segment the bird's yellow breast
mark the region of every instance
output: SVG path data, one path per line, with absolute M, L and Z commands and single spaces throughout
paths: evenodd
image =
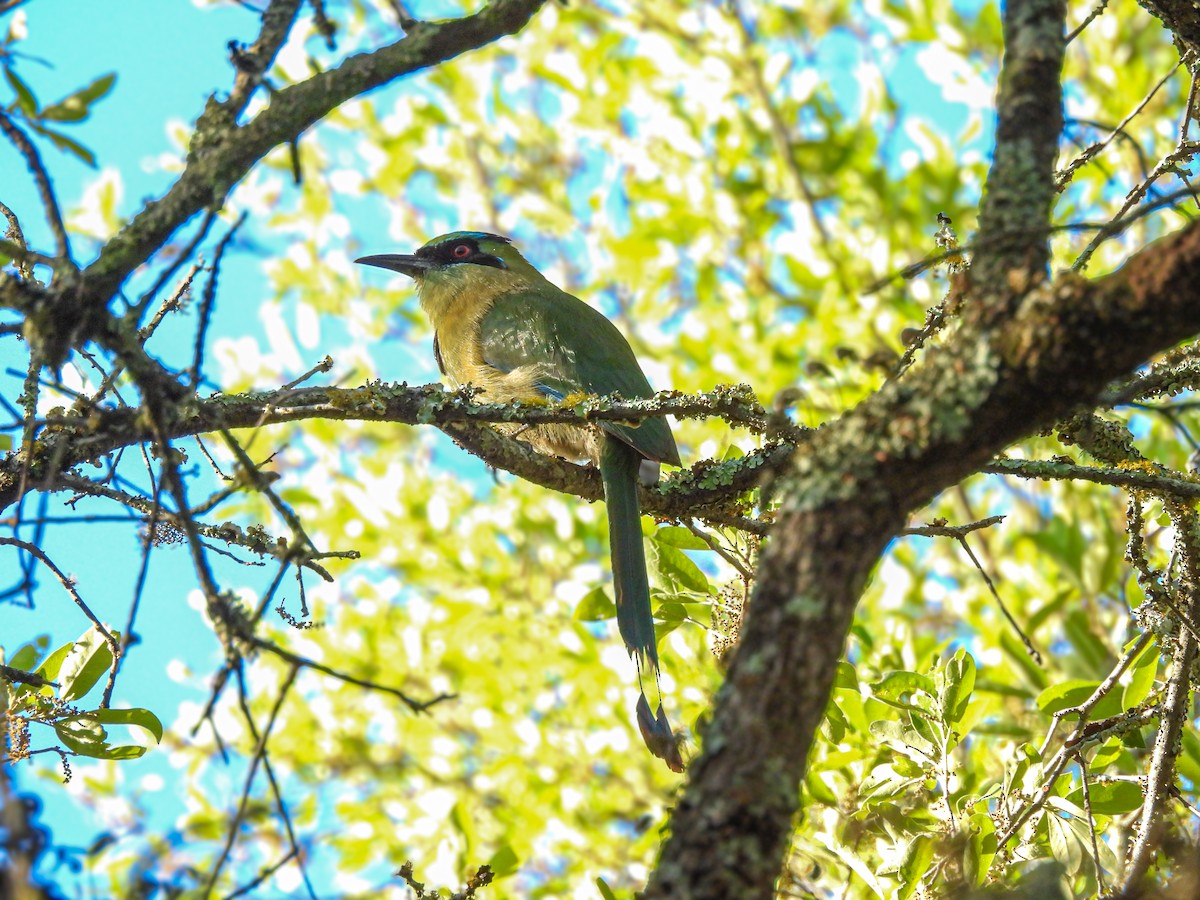
M 420 304 L 433 325 L 444 370 L 455 386 L 470 385 L 480 390 L 483 399 L 504 403 L 515 401 L 545 403 L 547 398 L 536 386 L 543 374 L 535 361 L 504 373 L 483 360 L 481 342 L 481 321 L 498 298 L 506 294 L 536 288 L 535 284 L 524 275 L 490 267 L 462 266 L 453 279 L 440 283 L 424 282 L 420 288 Z M 569 425 L 550 425 L 518 429 L 520 438 L 546 452 L 572 459 L 598 459 L 598 439 L 593 429 Z
M 481 321 L 498 297 L 534 287 L 526 276 L 490 267 L 462 266 L 453 279 L 440 283 L 424 282 L 420 289 L 420 302 L 434 329 L 446 373 L 457 386 L 471 385 L 481 390 L 485 398 L 499 402 L 541 400 L 542 396 L 535 386 L 538 374 L 536 365 L 522 366 L 510 372 L 502 372 L 484 362 L 481 350 Z

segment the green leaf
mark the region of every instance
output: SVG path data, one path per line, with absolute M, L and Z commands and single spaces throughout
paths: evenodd
M 19 77 L 11 66 L 5 66 L 4 70 L 6 79 L 17 96 L 17 105 L 26 116 L 33 118 L 38 115 L 38 104 L 35 96 L 29 86 Z
M 1050 813 L 1045 816 L 1047 827 L 1047 834 L 1052 855 L 1064 866 L 1068 874 L 1073 875 L 1079 871 L 1082 865 L 1083 857 L 1083 849 L 1074 832 L 1065 821 L 1056 814 Z
M 1089 782 L 1089 794 L 1092 813 L 1096 815 L 1117 815 L 1133 811 L 1140 808 L 1144 801 L 1144 793 L 1140 784 L 1128 781 L 1117 781 L 1113 782 Z M 1068 794 L 1067 800 L 1082 809 L 1084 803 L 1082 786 Z
M 84 102 L 90 106 L 110 92 L 115 83 L 117 76 L 114 71 L 98 77 L 90 84 L 75 94 Z
M 6 664 L 10 667 L 27 671 L 33 671 L 41 655 L 48 643 L 48 636 L 40 636 L 39 638 L 20 647 Z
M 73 648 L 75 642 L 70 642 L 58 648 L 45 659 L 36 670 L 36 674 L 49 681 L 57 681 L 62 664 Z
M 970 883 L 977 887 L 982 886 L 986 879 L 988 871 L 997 851 L 997 841 L 994 822 L 990 816 L 984 813 L 976 813 L 970 817 L 969 837 L 964 850 L 964 873 Z
M 934 852 L 934 841 L 929 835 L 918 835 L 909 845 L 899 871 L 900 887 L 895 896 L 901 900 L 908 900 L 915 892 L 920 885 L 933 860 Z
M 48 139 L 59 149 L 71 153 L 92 168 L 96 168 L 96 159 L 91 150 L 69 137 L 58 132 L 43 127 L 35 123 L 31 123 L 34 130 Z
M 804 781 L 804 789 L 811 799 L 833 809 L 839 809 L 841 805 L 839 799 L 817 772 L 810 770 L 807 774 Z
M 938 757 L 937 751 L 932 743 L 912 728 L 905 728 L 898 722 L 884 720 L 872 722 L 869 730 L 877 738 L 910 758 L 919 757 L 917 761 L 932 764 Z
M 600 893 L 602 900 L 617 900 L 616 896 L 611 889 L 603 879 L 597 876 L 596 881 L 596 885 Z
M 598 621 L 607 620 L 615 617 L 616 613 L 615 605 L 603 588 L 597 587 L 584 596 L 577 605 L 574 614 L 574 620 L 579 621 Z
M 1037 698 L 1039 708 L 1049 714 L 1073 708 L 1084 703 L 1094 692 L 1101 682 L 1075 679 L 1068 679 L 1045 689 Z M 1121 699 L 1115 691 L 1111 691 L 1094 706 L 1089 715 L 1092 720 L 1118 715 L 1121 711 Z
M 487 864 L 497 878 L 509 876 L 515 872 L 519 866 L 519 858 L 510 845 L 504 844 L 495 852 Z
M 858 680 L 857 673 L 853 665 L 841 659 L 837 664 L 835 677 L 834 688 L 842 688 L 858 692 Z
M 711 551 L 710 546 L 688 529 L 680 526 L 665 526 L 657 529 L 651 539 L 665 545 L 676 547 L 682 550 L 705 551 Z
M 91 105 L 110 91 L 116 78 L 115 72 L 98 78 L 87 86 L 42 110 L 40 117 L 43 121 L 74 122 L 85 120 L 89 115 Z
M 696 564 L 682 551 L 673 546 L 651 539 L 650 546 L 649 562 L 661 580 L 682 590 L 689 591 L 699 594 L 708 595 L 711 591 L 708 579 Z
M 53 726 L 59 738 L 69 749 L 86 756 L 98 758 L 106 745 L 107 733 L 98 720 L 86 714 L 58 720 Z
M 1132 662 L 1129 669 L 1130 679 L 1122 694 L 1121 703 L 1123 710 L 1133 709 L 1149 696 L 1157 676 L 1160 658 L 1160 651 L 1155 640 L 1150 640 L 1143 649 Z
M 460 802 L 455 804 L 451 811 L 450 820 L 463 840 L 463 847 L 462 851 L 465 856 L 471 856 L 476 842 L 476 833 L 474 821 L 468 810 L 464 808 L 464 804 Z
M 844 738 L 848 728 L 848 722 L 836 702 L 830 702 L 826 709 L 826 714 L 823 723 L 828 739 L 834 744 L 840 744 Z
M 57 680 L 60 685 L 59 695 L 62 700 L 69 702 L 81 698 L 87 694 L 112 665 L 113 659 L 111 649 L 105 639 L 94 626 L 73 644 L 59 671 Z
M 147 748 L 139 745 L 110 745 L 107 741 L 108 736 L 103 724 L 135 725 L 150 731 L 160 742 L 162 733 L 161 723 L 152 713 L 143 709 L 102 709 L 59 720 L 53 726 L 58 737 L 67 748 L 78 754 L 92 758 L 115 760 L 139 758 L 145 754 Z
M 1105 644 L 1095 635 L 1089 615 L 1082 610 L 1077 609 L 1069 613 L 1065 622 L 1065 633 L 1071 643 L 1077 650 L 1080 658 L 1087 666 L 1098 674 L 1106 674 L 1111 668 L 1113 660 Z
M 1040 690 L 1048 686 L 1049 680 L 1045 670 L 1032 660 L 1025 645 L 1017 638 L 1012 635 L 1010 629 L 1005 628 L 1000 631 L 999 637 L 1001 648 L 1013 664 L 1021 671 L 1028 683 Z
M 1102 770 L 1112 765 L 1128 753 L 1118 737 L 1110 737 L 1096 751 L 1092 757 L 1089 764 L 1093 770 Z
M 147 730 L 155 739 L 156 743 L 160 743 L 162 739 L 164 730 L 161 722 L 156 715 L 147 709 L 136 708 L 113 709 L 99 709 L 89 713 L 101 723 L 107 725 L 116 724 L 134 726 Z
M 881 680 L 870 684 L 873 695 L 877 698 L 890 705 L 906 709 L 913 709 L 927 713 L 931 704 L 921 705 L 901 699 L 907 696 L 917 700 L 920 694 L 931 698 L 935 695 L 934 681 L 929 676 L 909 671 L 894 671 L 886 674 Z
M 916 778 L 902 774 L 893 766 L 889 764 L 884 764 L 875 767 L 861 785 L 858 794 L 863 798 L 875 800 L 893 797 L 901 794 L 910 789 L 924 777 L 924 770 L 920 770 L 920 777 Z
M 975 686 L 976 667 L 973 657 L 963 649 L 959 649 L 945 667 L 939 673 L 943 680 L 939 697 L 939 701 L 944 722 L 952 725 L 962 720 Z

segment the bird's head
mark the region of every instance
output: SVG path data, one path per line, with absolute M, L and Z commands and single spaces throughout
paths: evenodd
M 461 231 L 434 238 L 412 254 L 381 254 L 359 258 L 355 262 L 402 273 L 414 279 L 422 305 L 436 319 L 454 303 L 463 298 L 483 300 L 499 294 L 531 287 L 544 279 L 521 255 L 508 238 L 487 232 Z

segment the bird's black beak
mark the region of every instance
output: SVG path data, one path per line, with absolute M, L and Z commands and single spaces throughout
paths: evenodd
M 436 267 L 436 262 L 427 258 L 413 255 L 391 254 L 382 254 L 363 257 L 355 260 L 356 263 L 378 267 L 402 273 L 415 279 L 419 279 L 428 271 Z

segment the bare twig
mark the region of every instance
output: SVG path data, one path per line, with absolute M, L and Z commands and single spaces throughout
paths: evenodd
M 215 303 L 216 289 L 221 264 L 226 250 L 236 233 L 248 218 L 248 213 L 244 211 L 217 244 L 209 275 L 202 297 L 196 333 L 192 365 L 190 371 L 190 390 L 195 390 L 202 378 L 201 368 L 205 350 L 205 340 L 210 322 L 212 310 Z
M 296 860 L 299 871 L 311 900 L 318 900 L 308 875 L 303 853 L 296 838 L 293 822 L 269 756 L 265 751 L 266 733 L 260 738 L 247 702 L 248 693 L 246 688 L 244 672 L 240 667 L 237 671 L 238 685 L 238 702 L 252 738 L 263 747 L 262 758 L 263 764 L 277 809 L 285 827 L 290 847 Z M 289 681 L 295 677 L 296 671 L 293 667 L 289 672 Z M 268 732 L 274 724 L 274 712 L 268 727 Z M 281 694 L 288 686 L 281 687 Z
M 33 279 L 32 263 L 42 260 L 32 260 L 28 258 L 28 249 L 18 217 L 11 208 L 0 201 L 0 213 L 5 217 L 9 224 L 5 232 L 5 238 L 12 241 L 20 252 L 14 259 L 18 271 L 24 279 Z
M 331 668 L 308 658 L 301 656 L 260 638 L 252 637 L 249 642 L 254 646 L 272 654 L 296 666 L 307 668 L 320 672 L 343 682 L 390 695 L 400 700 L 413 712 L 421 713 L 444 701 L 456 699 L 456 694 L 442 693 L 426 701 L 417 701 L 398 689 L 354 676 Z
M 1180 474 L 1156 464 L 1147 463 L 1140 469 L 1087 466 L 1063 460 L 1032 460 L 996 459 L 981 468 L 982 472 L 1003 475 L 1011 475 L 1029 479 L 1086 481 L 1144 491 L 1157 495 L 1170 495 L 1185 499 L 1200 499 L 1200 481 L 1185 480 Z
M 1172 151 L 1162 158 L 1145 178 L 1130 191 L 1120 209 L 1111 221 L 1115 226 L 1116 222 L 1126 218 L 1126 214 L 1143 199 L 1155 181 L 1164 174 L 1171 172 L 1179 172 L 1181 165 L 1194 157 L 1200 150 L 1200 142 L 1182 142 Z M 1099 232 L 1088 244 L 1072 264 L 1072 271 L 1082 271 L 1099 246 L 1113 234 L 1110 230 L 1106 229 Z M 1189 186 L 1187 193 L 1194 194 Z
M 195 276 L 203 269 L 203 261 L 199 260 L 193 264 L 172 293 L 164 300 L 146 325 L 141 327 L 138 332 L 138 339 L 144 343 L 151 337 L 168 314 L 179 309 L 184 298 L 190 289 Z
M 1172 671 L 1160 710 L 1160 724 L 1149 769 L 1142 813 L 1124 873 L 1122 893 L 1129 894 L 1136 890 L 1154 858 L 1160 839 L 1160 819 L 1165 803 L 1169 799 L 1176 775 L 1176 758 L 1182 750 L 1181 737 L 1183 728 L 1188 719 L 1191 695 L 1190 672 L 1197 650 L 1197 640 L 1188 629 L 1177 635 L 1172 664 Z M 1192 570 L 1189 575 L 1195 577 L 1196 561 L 1192 561 L 1190 552 L 1185 554 L 1185 566 Z M 1190 510 L 1183 518 L 1194 520 L 1194 514 Z M 1195 598 L 1191 597 L 1191 605 L 1195 606 Z
M 16 538 L 0 537 L 0 544 L 16 547 L 29 554 L 51 571 L 72 599 L 109 645 L 114 659 L 114 668 L 120 657 L 121 649 L 116 639 L 95 615 L 76 589 L 74 581 L 59 569 L 57 565 L 36 545 Z
M 1104 12 L 1108 4 L 1109 0 L 1100 0 L 1079 25 L 1069 33 L 1065 39 L 1064 43 L 1068 45 L 1080 35 L 1100 14 Z
M 235 900 L 239 897 L 246 895 L 260 886 L 293 859 L 297 857 L 298 849 L 293 845 L 283 857 L 274 863 L 263 868 L 255 878 L 226 896 L 225 900 Z
M 1079 767 L 1082 787 L 1082 797 L 1090 838 L 1099 896 L 1104 896 L 1105 892 L 1104 869 L 1100 862 L 1099 847 L 1096 832 L 1096 824 L 1092 810 L 1088 768 L 1087 762 L 1082 753 L 1076 753 L 1076 761 Z
M 1131 121 L 1140 114 L 1163 86 L 1173 77 L 1177 69 L 1185 63 L 1181 57 L 1147 94 L 1137 106 L 1110 133 L 1106 138 L 1087 147 L 1083 153 L 1055 175 L 1056 189 L 1061 192 L 1071 180 L 1077 170 L 1086 164 L 1109 145 L 1118 135 L 1122 134 Z
M 164 267 L 149 290 L 142 294 L 137 304 L 131 307 L 132 321 L 139 322 L 149 304 L 158 294 L 179 269 L 192 258 L 201 242 L 205 239 L 211 226 L 217 219 L 217 211 L 209 210 L 204 215 L 196 233 L 175 256 L 171 263 Z M 189 284 L 200 266 L 194 266 L 192 273 L 185 279 Z M 178 287 L 174 293 L 178 297 L 183 291 Z
M 0 130 L 13 144 L 24 158 L 37 186 L 56 245 L 57 255 L 62 262 L 74 267 L 69 241 L 53 186 L 36 147 L 4 111 L 0 110 Z
M 203 896 L 211 896 L 217 880 L 232 848 L 249 803 L 252 786 L 259 764 L 265 757 L 267 743 L 279 712 L 299 670 L 294 664 L 289 669 L 269 716 L 267 724 L 257 741 L 244 782 L 239 804 L 221 851 L 209 874 Z M 246 718 L 253 730 L 253 722 L 247 711 Z
M 697 526 L 694 522 L 685 522 L 686 528 L 707 544 L 709 548 L 720 556 L 735 569 L 744 580 L 753 580 L 753 574 L 743 561 L 727 550 L 711 535 L 706 531 Z

